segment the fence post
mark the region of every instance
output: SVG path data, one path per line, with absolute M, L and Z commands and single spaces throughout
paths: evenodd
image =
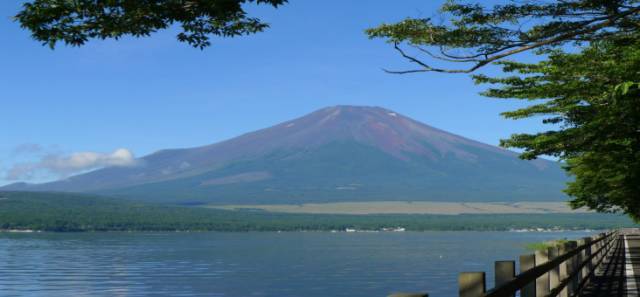
M 606 254 L 606 250 L 607 242 L 606 234 L 602 233 L 600 233 L 598 238 L 602 238 L 600 242 L 599 243 L 599 247 L 597 248 L 601 248 L 603 249 L 599 252 L 598 259 L 600 261 L 604 258 Z
M 560 268 L 561 264 L 551 269 L 549 273 L 549 284 L 550 290 L 553 290 L 560 285 Z M 549 261 L 553 260 L 559 256 L 559 248 L 557 247 L 549 247 L 548 250 Z
M 577 288 L 584 277 L 584 271 L 581 267 L 580 269 L 580 265 L 584 260 L 584 249 L 583 249 L 576 255 L 576 259 L 575 268 L 577 270 L 576 279 L 576 284 L 575 282 L 576 288 Z M 585 243 L 584 239 L 581 239 L 577 240 L 577 247 L 582 247 Z
M 515 277 L 515 261 L 495 261 L 495 288 L 496 288 L 514 279 Z M 515 297 L 515 294 L 510 295 Z
M 592 240 L 590 237 L 586 237 L 582 239 L 586 245 L 588 245 L 584 250 L 584 261 L 590 258 L 592 253 L 592 248 L 590 244 L 591 244 Z M 592 261 L 590 260 L 585 264 L 584 268 L 583 266 L 582 279 L 583 279 L 587 278 L 591 272 L 593 268 Z
M 561 263 L 559 269 L 559 275 L 560 281 L 563 281 L 568 278 L 570 267 L 569 265 L 570 259 Z M 565 255 L 570 250 L 569 245 L 566 243 L 559 246 L 559 255 Z M 568 290 L 569 285 L 566 285 L 560 292 L 558 296 L 561 297 L 568 297 L 569 295 L 569 288 Z
M 572 276 L 576 271 L 576 267 L 577 263 L 576 259 L 576 255 L 573 255 L 567 262 L 567 275 L 570 279 L 567 285 L 568 292 L 567 292 L 569 296 L 573 296 L 576 288 L 576 275 Z M 568 250 L 566 251 L 571 251 L 577 248 L 577 241 L 570 241 L 566 243 Z
M 592 268 L 594 268 L 598 262 L 599 258 L 599 254 L 598 252 L 601 242 L 602 241 L 599 241 L 592 245 L 591 253 L 593 253 L 595 252 L 594 256 L 592 259 L 591 264 L 590 264 Z M 595 235 L 591 237 L 592 241 L 597 241 L 600 237 L 599 235 Z
M 520 255 L 520 273 L 527 271 L 535 267 L 535 255 L 531 254 L 526 255 Z M 520 294 L 521 297 L 536 297 L 536 283 L 535 281 L 528 284 L 521 289 Z
M 536 279 L 535 283 L 536 289 L 536 297 L 546 297 L 549 293 L 549 273 L 545 273 Z M 535 266 L 538 266 L 548 262 L 549 258 L 547 250 L 536 250 L 535 253 Z
M 486 287 L 485 272 L 463 272 L 459 274 L 458 282 L 459 284 L 459 297 L 483 297 L 486 291 Z

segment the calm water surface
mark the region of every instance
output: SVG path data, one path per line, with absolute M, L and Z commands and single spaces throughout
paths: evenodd
M 0 296 L 279 296 L 340 296 L 359 297 L 383 296 L 396 291 L 427 291 L 432 297 L 445 296 L 457 296 L 457 273 L 461 271 L 487 271 L 488 286 L 492 287 L 493 261 L 512 259 L 525 252 L 525 243 L 558 238 L 578 238 L 590 235 L 585 232 L 527 233 L 497 232 L 409 232 L 387 233 L 326 233 L 322 232 L 278 233 L 212 233 L 96 233 L 60 234 L 44 233 L 22 234 L 0 234 Z

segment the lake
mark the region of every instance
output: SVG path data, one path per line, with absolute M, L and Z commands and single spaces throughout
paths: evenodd
M 487 271 L 488 287 L 493 287 L 493 261 L 513 259 L 526 252 L 524 244 L 550 239 L 586 237 L 592 233 L 577 231 L 573 232 L 404 232 L 358 233 L 301 232 L 229 233 L 206 232 L 200 233 L 30 233 L 26 234 L 0 233 L 0 296 L 279 296 L 318 296 L 381 297 L 397 291 L 414 291 L 429 292 L 431 297 L 446 296 L 457 296 L 457 273 L 463 271 Z

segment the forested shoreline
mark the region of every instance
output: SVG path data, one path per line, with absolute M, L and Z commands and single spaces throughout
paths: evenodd
M 571 230 L 582 229 L 607 229 L 634 225 L 628 218 L 618 215 L 596 214 L 521 214 L 487 215 L 365 215 L 294 214 L 276 213 L 260 211 L 232 211 L 142 203 L 103 197 L 80 194 L 57 193 L 0 192 L 0 230 L 25 230 L 59 232 L 130 231 L 212 231 L 235 232 L 260 231 L 343 231 L 347 229 L 366 230 L 401 227 L 409 231 L 450 230 L 502 231 L 534 228 Z

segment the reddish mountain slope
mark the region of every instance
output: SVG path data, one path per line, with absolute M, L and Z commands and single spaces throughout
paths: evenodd
M 293 203 L 314 201 L 375 200 L 445 200 L 468 201 L 555 200 L 564 199 L 560 191 L 566 178 L 557 164 L 544 160 L 522 161 L 512 152 L 455 135 L 426 125 L 389 110 L 377 107 L 336 106 L 322 109 L 302 117 L 218 143 L 194 148 L 165 150 L 143 157 L 136 167 L 106 168 L 56 182 L 37 185 L 12 185 L 4 189 L 73 191 L 107 193 L 146 199 L 173 202 Z

